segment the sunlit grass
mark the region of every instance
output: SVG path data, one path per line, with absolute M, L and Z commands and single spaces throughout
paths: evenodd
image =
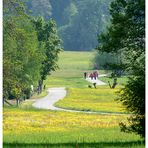
M 114 100 L 117 99 L 117 92 L 119 91 L 119 87 L 118 87 L 115 89 L 111 89 L 107 86 L 97 86 L 97 89 L 83 88 L 69 88 L 68 91 L 68 96 L 63 99 L 57 102 L 55 105 L 56 106 L 63 108 L 65 108 L 77 110 L 93 111 L 106 112 L 121 112 L 121 113 L 125 112 L 125 110 L 121 104 L 121 103 L 118 102 Z
M 89 82 L 88 82 L 81 77 L 71 77 L 63 78 L 65 77 L 61 78 L 62 77 L 49 76 L 47 80 L 45 81 L 46 87 L 66 87 L 68 88 L 73 87 L 84 88 L 88 87 Z
M 113 116 L 107 115 L 99 115 L 95 114 L 91 115 L 92 114 L 76 113 L 71 113 L 55 111 L 48 111 L 42 110 L 38 111 L 36 110 L 28 111 L 16 109 L 4 109 L 4 122 L 3 120 L 4 126 L 4 132 L 9 133 L 11 133 L 13 129 L 13 133 L 18 133 L 22 132 L 33 131 L 47 131 L 51 132 L 64 131 L 75 129 L 91 127 L 94 128 L 102 128 L 114 127 L 118 126 L 119 121 L 124 121 L 127 116 L 123 116 L 111 115 Z M 19 124 L 20 120 L 22 122 Z
M 59 58 L 58 64 L 60 68 L 60 69 L 64 70 L 62 69 L 66 70 L 68 69 L 75 70 L 88 70 L 93 68 L 91 68 L 92 62 L 92 60 L 94 56 L 93 52 L 77 52 L 71 51 L 68 51 L 60 53 Z
M 94 114 L 76 113 L 62 112 L 56 111 L 36 110 L 32 110 L 28 111 L 21 109 L 13 108 L 15 109 L 5 108 L 4 111 L 3 121 L 4 143 L 7 146 L 15 145 L 20 144 L 21 147 L 28 143 L 28 145 L 39 144 L 33 147 L 44 144 L 49 145 L 56 144 L 62 147 L 62 143 L 66 143 L 71 145 L 75 145 L 77 143 L 84 144 L 91 143 L 92 146 L 98 143 L 102 143 L 106 142 L 111 144 L 108 145 L 113 145 L 117 142 L 125 142 L 123 143 L 130 142 L 135 142 L 141 139 L 137 136 L 132 134 L 120 133 L 118 125 L 120 121 L 126 121 L 127 115 L 100 115 Z

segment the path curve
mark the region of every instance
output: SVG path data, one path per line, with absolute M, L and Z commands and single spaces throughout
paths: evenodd
M 92 114 L 98 114 L 113 115 L 120 115 L 124 113 L 118 113 L 100 112 L 84 111 L 73 110 L 69 109 L 65 109 L 57 107 L 54 106 L 54 104 L 65 97 L 67 92 L 66 91 L 65 87 L 60 87 L 58 88 L 49 88 L 48 91 L 48 95 L 42 98 L 35 101 L 32 105 L 33 107 L 41 109 L 47 109 L 60 111 L 75 112 L 85 113 Z
M 35 104 L 34 102 L 33 105 L 34 107 L 42 109 L 46 109 L 57 110 L 64 110 L 59 108 L 58 108 L 54 106 L 55 103 L 59 101 L 59 100 L 64 98 L 66 95 L 66 91 L 64 87 L 59 87 L 61 88 L 50 88 L 46 91 L 48 91 L 48 95 L 40 99 L 36 100 Z

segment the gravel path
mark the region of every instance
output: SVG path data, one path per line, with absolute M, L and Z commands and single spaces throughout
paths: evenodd
M 48 91 L 48 95 L 43 98 L 36 100 L 35 104 L 34 102 L 33 105 L 34 107 L 42 109 L 46 109 L 57 110 L 64 110 L 59 108 L 58 108 L 54 106 L 54 103 L 58 102 L 59 100 L 64 98 L 66 95 L 66 91 L 64 87 L 60 88 L 49 88 Z
M 58 108 L 60 107 L 55 107 L 54 104 L 59 101 L 59 100 L 64 98 L 66 95 L 66 91 L 64 87 L 59 87 L 61 88 L 49 88 L 48 91 L 48 95 L 42 98 L 35 101 L 35 103 L 33 103 L 33 105 L 35 108 L 44 109 L 56 110 L 60 111 L 75 112 L 85 113 L 92 114 L 99 114 L 114 115 L 120 115 L 123 113 L 116 113 L 98 112 L 84 111 L 80 111 L 68 109 Z
M 86 78 L 87 81 L 91 83 L 96 83 L 96 85 L 107 85 L 107 84 L 98 79 L 95 80 L 88 77 L 89 78 Z M 103 75 L 99 75 L 99 77 L 103 77 L 108 75 L 105 74 L 101 74 Z

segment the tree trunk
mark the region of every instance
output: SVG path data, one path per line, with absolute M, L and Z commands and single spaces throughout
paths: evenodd
M 42 80 L 39 80 L 38 85 L 38 93 L 40 94 L 42 92 L 42 88 L 43 82 Z
M 16 99 L 16 104 L 18 108 L 19 105 L 19 99 Z

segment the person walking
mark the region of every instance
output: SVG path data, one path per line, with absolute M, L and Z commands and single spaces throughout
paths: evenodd
M 87 72 L 84 72 L 84 77 L 86 80 L 87 76 Z
M 95 73 L 94 71 L 93 76 L 96 81 L 96 72 Z
M 90 77 L 92 81 L 93 78 L 93 73 L 91 73 L 89 77 Z

